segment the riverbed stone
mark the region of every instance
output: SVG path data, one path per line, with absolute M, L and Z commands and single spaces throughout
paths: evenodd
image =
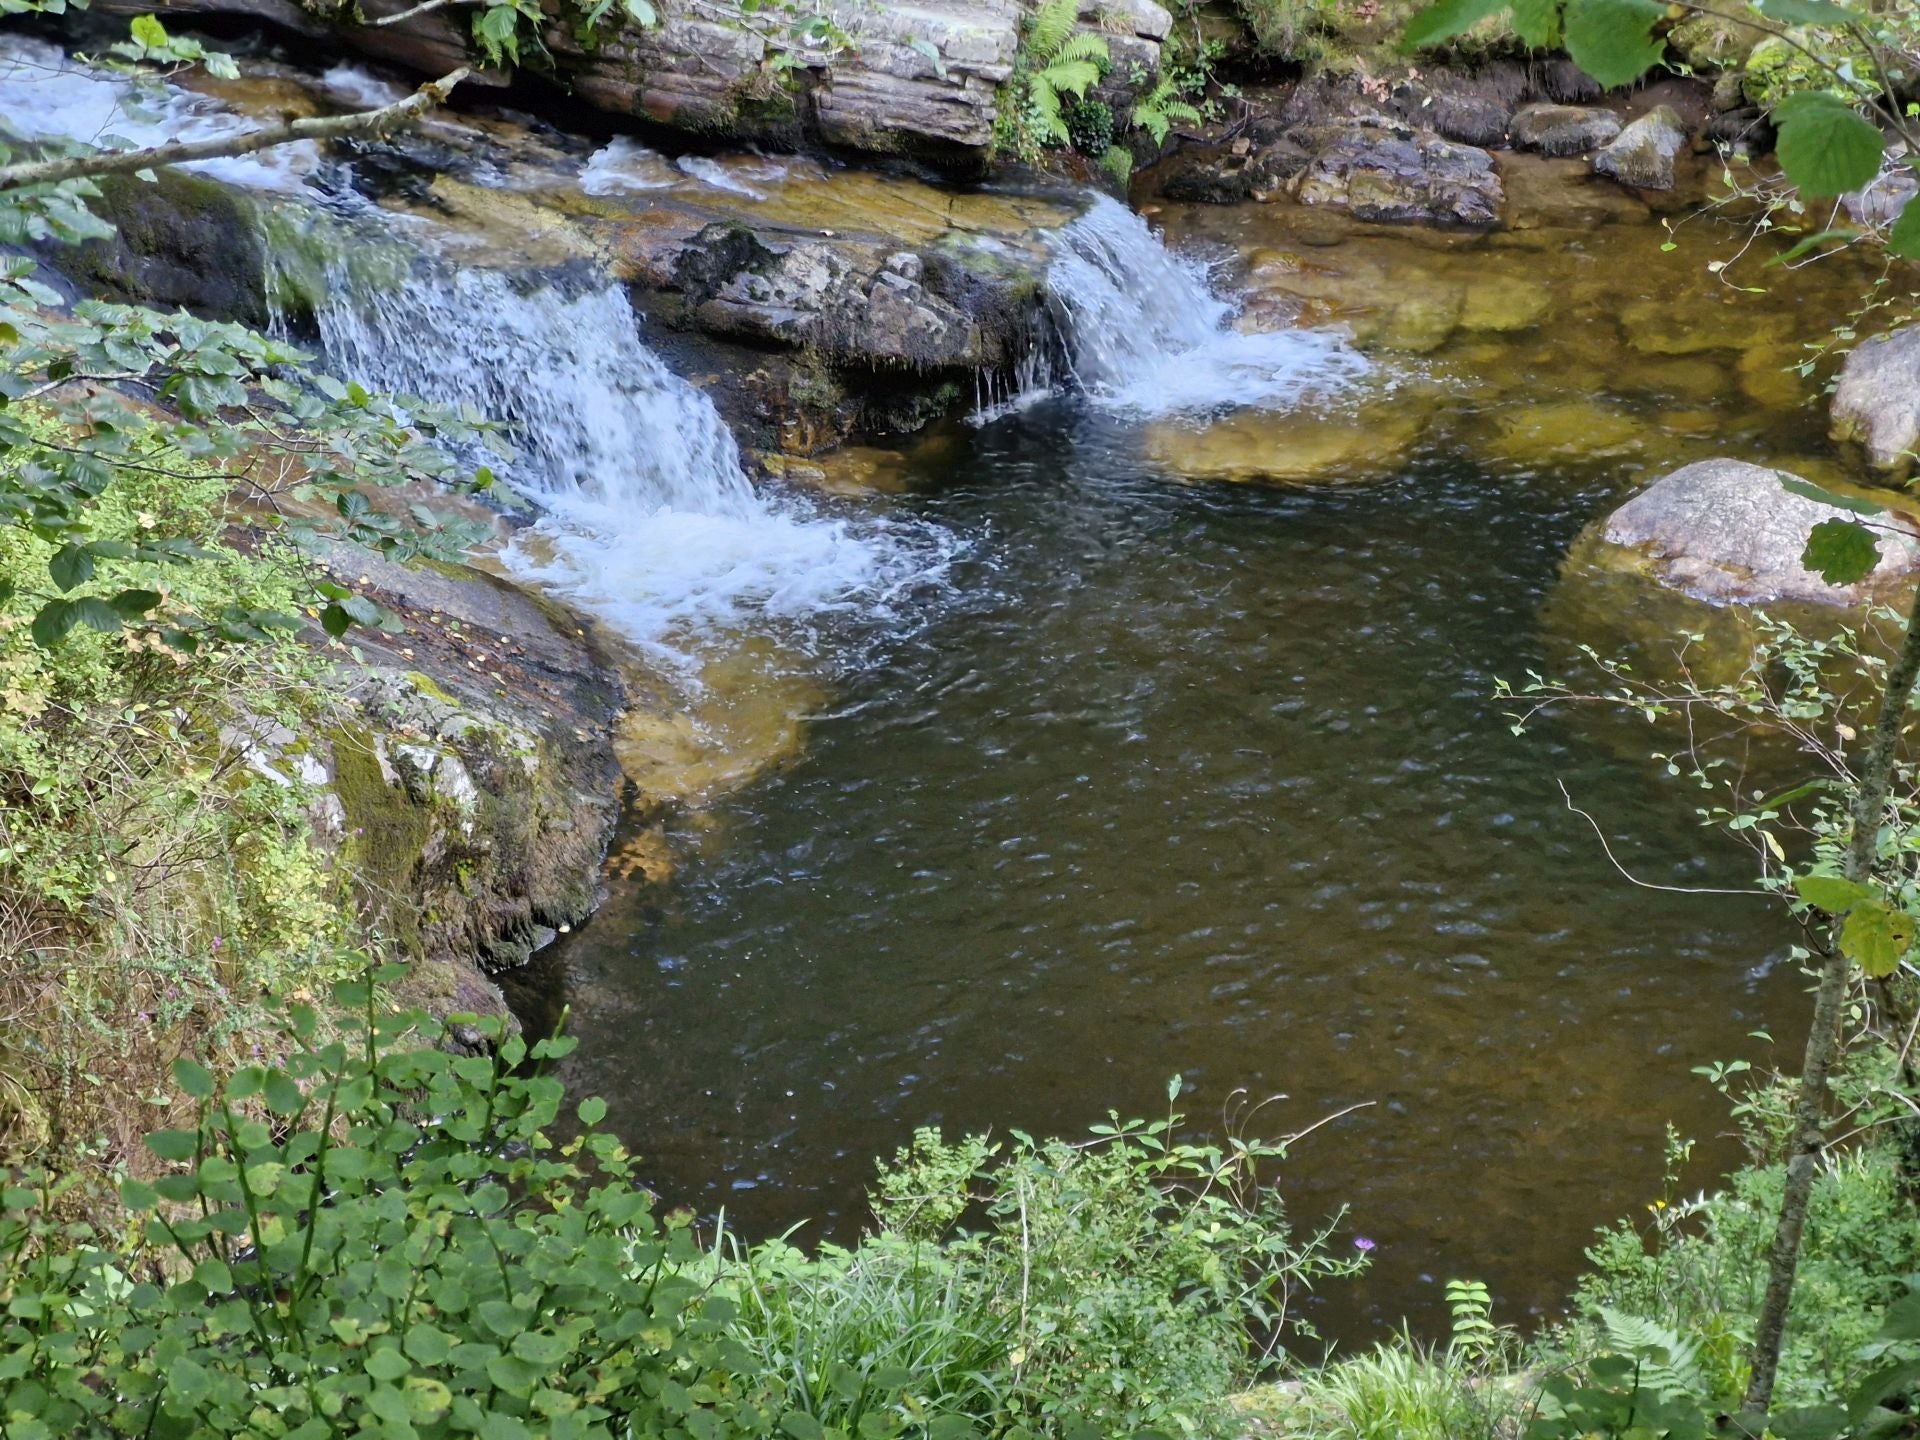
M 1831 408 L 1831 435 L 1840 443 L 1861 448 L 1868 464 L 1890 483 L 1900 483 L 1913 473 L 1916 449 L 1920 449 L 1920 325 L 1912 325 L 1862 342 L 1848 355 L 1835 388 Z
M 1228 416 L 1202 427 L 1168 421 L 1151 427 L 1145 437 L 1145 452 L 1153 462 L 1182 479 L 1239 483 L 1324 484 L 1359 483 L 1380 479 L 1391 473 L 1420 436 L 1424 418 L 1401 407 L 1371 406 L 1355 412 L 1247 411 Z
M 1743 351 L 1780 342 L 1792 328 L 1792 318 L 1778 310 L 1758 308 L 1754 297 L 1731 294 L 1717 302 L 1677 306 L 1660 299 L 1639 300 L 1621 309 L 1620 320 L 1630 348 L 1651 355 L 1695 355 L 1718 350 Z
M 1611 111 L 1589 106 L 1538 103 L 1522 107 L 1515 115 L 1510 130 L 1512 142 L 1518 148 L 1532 150 L 1551 156 L 1571 156 L 1593 151 L 1607 144 L 1620 134 L 1622 127 L 1619 117 Z
M 1834 587 L 1800 563 L 1812 527 L 1826 520 L 1853 518 L 1850 512 L 1783 488 L 1782 478 L 1798 479 L 1782 470 L 1719 457 L 1690 464 L 1663 477 L 1608 516 L 1600 533 L 1607 544 L 1637 552 L 1652 576 L 1662 584 L 1714 604 L 1759 604 L 1781 600 L 1839 607 L 1858 605 L 1894 592 L 1920 574 L 1920 543 L 1909 521 L 1895 516 L 1881 516 L 1880 562 L 1872 574 L 1854 586 Z
M 1336 207 L 1366 221 L 1408 221 L 1478 227 L 1498 224 L 1503 194 L 1500 177 L 1489 152 L 1400 126 L 1363 121 L 1346 121 L 1302 129 L 1293 138 L 1310 149 L 1311 158 L 1293 184 L 1293 196 L 1303 205 Z
M 1495 431 L 1486 452 L 1502 460 L 1525 465 L 1540 465 L 1630 452 L 1648 438 L 1645 426 L 1626 412 L 1593 400 L 1572 399 L 1517 406 L 1502 411 L 1495 420 Z
M 1593 170 L 1630 187 L 1653 190 L 1673 189 L 1676 161 L 1689 143 L 1686 126 L 1672 106 L 1661 105 L 1627 125 L 1593 157 Z

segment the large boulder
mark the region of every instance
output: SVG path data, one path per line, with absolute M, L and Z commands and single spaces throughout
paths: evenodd
M 1688 132 L 1678 113 L 1664 104 L 1629 124 L 1593 158 L 1594 171 L 1636 189 L 1671 190 L 1675 180 L 1675 162 L 1688 145 Z
M 1310 156 L 1293 181 L 1293 195 L 1301 204 L 1341 208 L 1366 221 L 1411 221 L 1479 227 L 1498 225 L 1503 194 L 1499 172 L 1487 151 L 1400 126 L 1357 119 L 1298 129 L 1275 145 L 1298 145 Z
M 1567 156 L 1587 153 L 1606 145 L 1621 133 L 1622 126 L 1619 117 L 1609 110 L 1583 106 L 1541 103 L 1524 106 L 1515 114 L 1510 129 L 1511 141 L 1516 148 L 1532 150 L 1551 156 Z
M 1826 520 L 1852 518 L 1849 512 L 1787 489 L 1781 481 L 1798 478 L 1777 470 L 1727 458 L 1692 463 L 1663 477 L 1607 517 L 1600 533 L 1606 544 L 1637 552 L 1655 580 L 1712 604 L 1755 604 L 1784 601 L 1839 607 L 1859 605 L 1909 585 L 1920 570 L 1920 542 L 1910 521 L 1890 516 L 1879 521 L 1880 564 L 1863 582 L 1843 587 L 1830 585 L 1801 563 L 1812 527 Z
M 1862 447 L 1869 464 L 1892 482 L 1900 483 L 1913 473 L 1916 449 L 1920 449 L 1920 325 L 1913 325 L 1861 342 L 1846 359 L 1833 396 L 1831 410 L 1831 435 L 1837 441 Z

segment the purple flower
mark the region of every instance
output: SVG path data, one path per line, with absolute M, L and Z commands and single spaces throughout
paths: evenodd
M 1354 1238 L 1353 1244 L 1355 1248 L 1363 1254 L 1368 1254 L 1376 1248 L 1376 1242 L 1369 1238 L 1363 1236 Z

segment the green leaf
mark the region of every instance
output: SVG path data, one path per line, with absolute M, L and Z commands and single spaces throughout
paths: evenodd
M 1535 48 L 1545 48 L 1557 45 L 1561 37 L 1561 0 L 1512 0 L 1510 20 L 1516 33 L 1525 45 Z
M 1821 0 L 1753 0 L 1755 7 L 1768 17 L 1793 26 L 1805 25 L 1841 28 L 1865 18 L 1858 12 Z
M 1782 471 L 1776 473 L 1779 483 L 1788 492 L 1824 505 L 1864 515 L 1877 515 L 1885 513 L 1885 505 L 1863 498 L 1839 494 Z
M 512 1338 L 509 1347 L 512 1354 L 532 1364 L 548 1368 L 561 1364 L 572 1348 L 562 1337 L 536 1331 L 524 1331 Z
M 582 1100 L 576 1111 L 582 1124 L 591 1127 L 599 1124 L 604 1118 L 608 1107 L 603 1098 L 595 1096 Z
M 1887 246 L 1894 254 L 1910 259 L 1920 260 L 1920 195 L 1916 195 L 1906 205 L 1888 235 Z
M 1903 911 L 1893 910 L 1876 902 L 1857 904 L 1847 915 L 1840 932 L 1839 947 L 1842 953 L 1857 963 L 1869 978 L 1881 978 L 1892 974 L 1912 946 L 1915 930 L 1914 918 Z
M 1878 1332 L 1878 1339 L 1894 1341 L 1920 1340 L 1920 1289 L 1916 1289 L 1889 1306 Z
M 162 598 L 157 591 L 135 588 L 120 591 L 109 597 L 107 603 L 124 620 L 136 619 L 158 607 Z
M 339 602 L 327 604 L 321 612 L 320 619 L 323 629 L 331 638 L 339 639 L 354 624 L 353 619 Z
M 48 562 L 49 573 L 55 585 L 62 591 L 69 591 L 91 579 L 95 571 L 94 556 L 84 545 L 70 543 L 61 547 Z
M 1842 586 L 1854 584 L 1871 574 L 1880 561 L 1878 545 L 1871 533 L 1857 521 L 1833 519 L 1820 522 L 1811 528 L 1802 558 L 1803 567 L 1817 573 L 1831 585 Z
M 185 1130 L 160 1130 L 149 1133 L 144 1139 L 149 1150 L 162 1160 L 185 1161 L 191 1159 L 197 1151 L 200 1137 L 197 1131 Z
M 1832 1440 L 1845 1429 L 1848 1418 L 1846 1411 L 1833 1404 L 1774 1411 L 1770 1418 L 1769 1429 L 1782 1440 Z
M 214 1082 L 211 1073 L 190 1058 L 180 1057 L 173 1062 L 171 1069 L 176 1083 L 185 1094 L 196 1099 L 210 1098 L 214 1091 Z
M 1840 877 L 1817 875 L 1796 875 L 1793 880 L 1793 885 L 1800 898 L 1810 905 L 1834 915 L 1842 915 L 1861 902 L 1872 898 L 1874 893 L 1869 887 Z
M 1439 0 L 1409 20 L 1403 33 L 1402 48 L 1415 49 L 1434 45 L 1463 33 L 1474 25 L 1506 8 L 1507 0 Z
M 44 649 L 52 649 L 63 641 L 77 623 L 78 617 L 71 602 L 63 600 L 49 601 L 38 611 L 30 627 L 31 638 Z
M 266 1075 L 264 1085 L 264 1096 L 269 1109 L 276 1115 L 287 1116 L 297 1114 L 306 1103 L 306 1097 L 296 1082 L 282 1070 L 272 1070 Z
M 819 1422 L 812 1416 L 800 1411 L 791 1411 L 781 1417 L 780 1429 L 794 1440 L 824 1440 L 825 1433 Z
M 85 624 L 98 631 L 105 633 L 119 630 L 123 624 L 120 614 L 105 601 L 96 597 L 88 596 L 70 602 L 72 616 L 75 622 Z
M 169 43 L 169 37 L 160 21 L 151 15 L 145 14 L 136 17 L 131 21 L 130 32 L 133 40 L 149 49 L 165 49 Z
M 1665 18 L 1665 7 L 1654 0 L 1571 0 L 1565 18 L 1565 42 L 1569 55 L 1581 69 L 1607 89 L 1629 84 L 1662 59 L 1665 51 L 1664 39 L 1652 33 L 1654 26 Z
M 1866 185 L 1878 175 L 1885 141 L 1879 130 L 1831 92 L 1822 90 L 1794 93 L 1774 107 L 1773 118 L 1778 130 L 1776 152 L 1783 169 L 1802 194 L 1811 197 L 1836 196 Z

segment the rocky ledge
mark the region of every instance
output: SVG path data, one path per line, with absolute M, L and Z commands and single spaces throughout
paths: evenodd
M 794 147 L 811 144 L 914 159 L 959 176 L 984 174 L 990 160 L 1002 87 L 1013 74 L 1023 23 L 1034 7 L 1028 0 L 919 0 L 907 5 L 875 5 L 863 0 L 829 0 L 807 7 L 805 27 L 793 7 L 743 4 L 735 0 L 655 0 L 658 25 L 618 24 L 582 42 L 572 16 L 555 16 L 542 33 L 558 80 L 586 102 L 604 111 L 706 138 Z M 342 8 L 326 0 L 112 0 L 112 10 L 235 14 L 433 76 L 476 62 L 467 12 L 437 8 L 392 24 L 385 19 L 416 7 L 411 0 L 370 0 L 363 6 Z M 1153 84 L 1172 17 L 1153 0 L 1082 0 L 1081 24 L 1107 36 L 1117 73 L 1128 86 Z

